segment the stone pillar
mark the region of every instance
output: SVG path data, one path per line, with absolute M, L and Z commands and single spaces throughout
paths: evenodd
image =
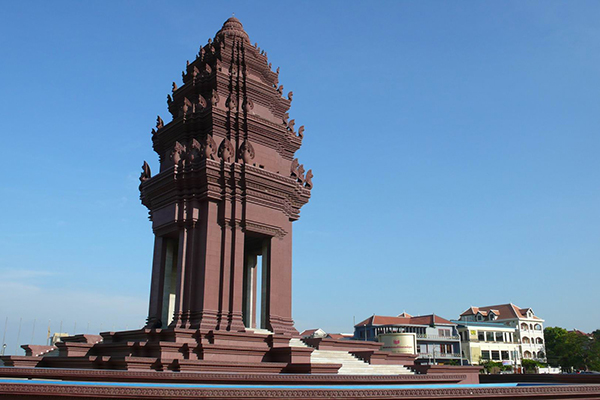
M 287 234 L 282 237 L 275 237 L 271 239 L 271 243 L 268 293 L 268 305 L 269 305 L 267 326 L 275 333 L 298 335 L 298 331 L 294 327 L 292 317 L 292 304 L 291 300 L 292 282 L 292 237 L 290 228 Z
M 161 321 L 162 303 L 164 280 L 164 262 L 165 240 L 162 236 L 155 236 L 154 251 L 153 257 L 151 285 L 150 292 L 149 308 L 146 326 L 150 328 L 163 326 L 161 325 L 167 321 Z

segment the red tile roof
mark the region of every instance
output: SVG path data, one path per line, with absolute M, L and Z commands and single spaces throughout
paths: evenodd
M 384 316 L 374 315 L 355 325 L 355 326 L 378 325 L 430 325 L 434 323 L 437 324 L 444 324 L 455 325 L 448 320 L 434 314 L 430 315 L 404 317 L 400 316 L 396 317 L 390 316 Z M 408 315 L 410 314 L 402 313 Z
M 530 308 L 521 308 L 511 303 L 506 304 L 481 307 L 471 307 L 462 313 L 460 316 L 471 315 L 476 315 L 478 312 L 485 316 L 492 310 L 498 317 L 498 319 L 522 318 L 526 318 L 527 312 Z M 531 319 L 540 319 L 536 315 Z

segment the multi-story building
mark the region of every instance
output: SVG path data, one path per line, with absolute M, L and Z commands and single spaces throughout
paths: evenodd
M 413 316 L 406 313 L 402 313 L 396 317 L 374 315 L 355 325 L 354 340 L 366 340 L 377 341 L 380 334 L 391 333 L 416 333 L 418 358 L 416 363 L 461 363 L 461 357 L 460 341 L 456 324 L 436 315 Z
M 459 320 L 461 322 L 493 322 L 500 323 L 515 328 L 516 339 L 519 341 L 520 357 L 524 359 L 532 359 L 546 363 L 546 351 L 545 351 L 543 319 L 537 317 L 531 308 L 521 308 L 511 303 L 499 305 L 482 307 L 471 307 L 461 314 Z
M 504 363 L 502 364 L 518 366 L 521 358 L 519 341 L 517 337 L 516 328 L 497 322 L 477 322 L 451 321 L 457 324 L 457 328 L 461 341 L 462 356 L 470 365 L 479 365 L 489 360 Z

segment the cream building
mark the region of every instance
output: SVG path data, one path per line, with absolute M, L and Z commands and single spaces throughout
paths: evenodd
M 470 322 L 460 321 L 452 321 L 457 323 L 457 328 L 461 341 L 461 346 L 463 359 L 467 360 L 471 365 L 479 365 L 484 362 L 489 361 L 501 362 L 506 365 L 510 365 L 519 366 L 521 358 L 519 342 L 516 329 L 501 323 L 489 322 Z
M 546 355 L 544 339 L 544 320 L 536 316 L 534 312 L 531 308 L 521 308 L 511 303 L 493 306 L 479 307 L 471 307 L 460 315 L 459 323 L 482 322 L 487 322 L 500 323 L 515 329 L 515 338 L 519 344 L 520 357 L 524 359 L 532 359 L 546 363 Z

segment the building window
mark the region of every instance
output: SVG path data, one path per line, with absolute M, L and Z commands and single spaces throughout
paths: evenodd
M 522 323 L 521 326 L 521 330 L 528 330 L 528 325 L 526 323 Z
M 536 338 L 536 343 L 539 344 L 543 344 L 543 339 L 539 338 Z
M 542 330 L 542 326 L 539 324 L 535 324 L 534 329 L 537 330 Z
M 543 359 L 545 356 L 544 352 L 542 351 L 541 350 L 538 354 L 538 358 Z
M 494 340 L 494 332 L 486 332 L 486 341 L 488 341 L 493 342 Z
M 490 360 L 490 351 L 488 350 L 482 350 L 481 353 L 481 359 L 484 360 Z
M 525 359 L 526 358 L 527 359 L 531 359 L 532 357 L 532 353 L 529 351 L 525 351 L 523 355 Z
M 451 336 L 451 332 L 450 329 L 439 329 L 439 336 L 444 337 L 449 337 Z
M 492 350 L 491 353 L 492 360 L 496 360 L 496 361 L 500 360 L 500 351 L 496 350 Z
M 498 342 L 503 342 L 504 340 L 503 336 L 503 332 L 496 332 L 495 335 L 495 341 Z
M 509 351 L 501 351 L 501 356 L 502 360 L 509 360 Z
M 481 331 L 478 331 L 478 340 L 481 341 L 485 341 L 485 332 Z
M 522 340 L 523 343 L 528 344 L 530 343 L 530 339 L 527 337 L 523 337 Z

